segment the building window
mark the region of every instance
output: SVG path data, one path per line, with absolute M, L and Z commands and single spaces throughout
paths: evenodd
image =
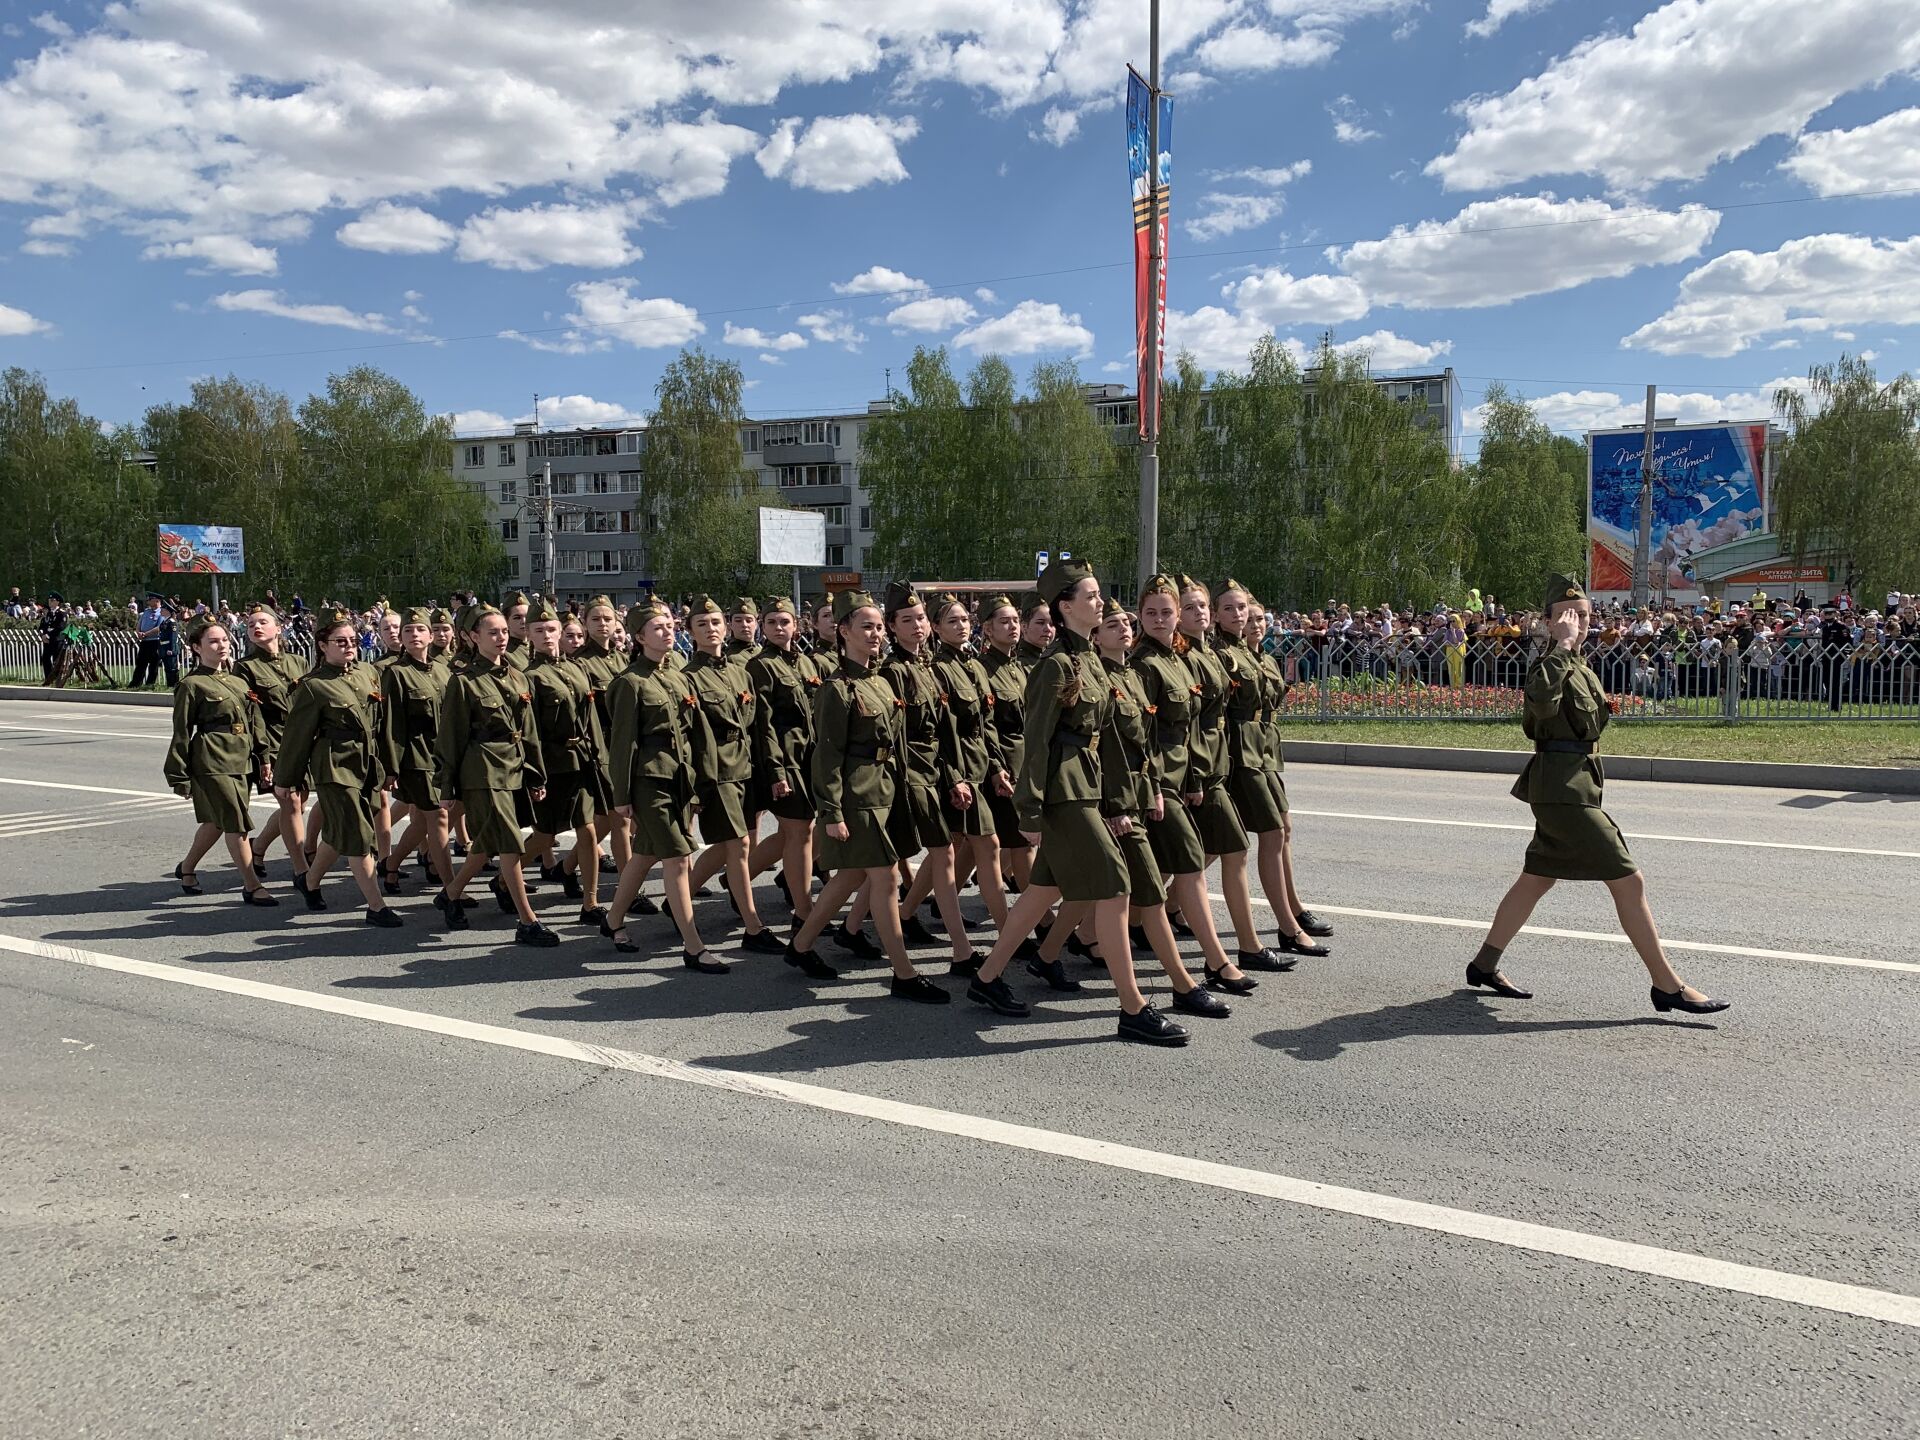
M 513 542 L 519 539 L 519 521 L 515 519 L 505 519 L 500 522 L 500 537 L 503 542 Z
M 870 505 L 863 505 L 858 508 L 858 528 L 863 531 L 871 531 L 873 527 L 872 522 L 872 510 Z
M 748 428 L 742 432 L 742 446 L 744 452 L 751 453 L 759 452 L 760 444 L 760 431 L 756 428 Z
M 636 494 L 640 492 L 642 484 L 642 473 L 638 471 L 623 471 L 619 473 L 618 487 L 620 493 L 629 494 Z
M 638 432 L 629 432 L 620 436 L 620 452 L 624 454 L 639 454 L 641 436 Z
M 861 547 L 859 554 L 860 568 L 863 572 L 870 567 L 871 547 Z
M 840 567 L 845 565 L 845 546 L 841 544 L 830 544 L 825 547 L 825 564 L 829 567 Z
M 579 511 L 561 511 L 555 515 L 555 528 L 558 533 L 584 533 L 586 515 Z
M 569 474 L 552 476 L 552 493 L 556 495 L 573 495 L 576 490 L 576 476 Z
M 518 487 L 517 480 L 502 480 L 500 484 L 500 499 L 503 503 L 510 502 L 517 502 Z
M 498 446 L 498 455 L 497 464 L 502 467 L 516 465 L 516 451 L 517 447 L 515 443 L 503 443 Z
M 465 468 L 480 468 L 485 466 L 485 446 L 482 444 L 465 446 L 464 464 Z
M 614 478 L 612 472 L 595 472 L 589 477 L 589 493 L 597 495 L 605 495 L 613 493 Z
M 808 444 L 827 444 L 837 447 L 840 443 L 841 427 L 836 423 L 824 421 L 808 421 L 801 424 L 801 442 Z
M 831 504 L 812 507 L 825 516 L 828 525 L 834 527 L 844 527 L 846 523 L 847 507 L 843 504 Z
M 521 571 L 520 557 L 516 555 L 508 555 L 507 560 L 506 574 L 508 579 L 519 579 Z

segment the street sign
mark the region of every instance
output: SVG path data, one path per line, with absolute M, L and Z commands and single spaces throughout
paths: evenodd
M 821 577 L 821 582 L 824 588 L 833 591 L 856 589 L 862 584 L 862 572 L 826 572 Z
M 1046 550 L 1040 550 L 1036 552 L 1035 572 L 1036 578 L 1046 570 L 1050 558 L 1050 552 Z

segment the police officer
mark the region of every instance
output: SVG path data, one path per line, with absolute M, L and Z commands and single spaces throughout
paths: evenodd
M 1650 973 L 1652 1005 L 1656 1012 L 1716 1013 L 1729 1007 L 1684 984 L 1665 957 L 1639 871 L 1618 828 L 1602 808 L 1604 775 L 1596 750 L 1612 712 L 1602 685 L 1581 654 L 1593 613 L 1584 589 L 1569 576 L 1549 576 L 1542 608 L 1550 647 L 1530 668 L 1525 684 L 1524 732 L 1535 748 L 1510 793 L 1530 804 L 1536 825 L 1521 874 L 1501 902 L 1485 941 L 1467 968 L 1467 983 L 1513 999 L 1531 999 L 1531 993 L 1513 986 L 1497 968 L 1500 956 L 1557 880 L 1597 881 L 1608 885 L 1623 929 Z
M 243 881 L 245 903 L 269 908 L 278 904 L 255 873 L 249 839 L 251 781 L 257 776 L 272 777 L 266 733 L 243 680 L 225 669 L 233 643 L 224 625 L 208 616 L 197 622 L 188 636 L 197 664 L 174 691 L 172 738 L 163 765 L 164 778 L 175 793 L 191 799 L 198 828 L 185 856 L 173 871 L 185 895 L 200 895 L 195 867 L 217 838 L 223 838 Z
M 1829 601 L 1822 609 L 1819 631 L 1820 656 L 1829 710 L 1836 715 L 1841 711 L 1853 645 L 1852 627 L 1839 607 Z
M 383 888 L 388 895 L 400 893 L 400 869 L 408 855 L 421 848 L 430 860 L 431 872 L 443 887 L 452 881 L 454 870 L 448 844 L 448 819 L 437 777 L 436 751 L 440 709 L 449 674 L 430 657 L 433 628 L 431 611 L 416 607 L 399 614 L 402 654 L 382 671 L 381 741 L 383 766 L 399 800 L 409 808 L 411 821 L 403 838 L 396 841 L 385 867 Z
M 287 651 L 278 614 L 269 606 L 257 605 L 247 615 L 249 654 L 232 666 L 236 675 L 244 681 L 265 733 L 265 754 L 270 757 L 278 753 L 294 690 L 309 668 L 306 660 Z M 289 790 L 287 801 L 276 800 L 276 808 L 252 843 L 253 872 L 264 879 L 266 872 L 264 855 L 274 839 L 281 838 L 297 876 L 310 861 L 306 853 L 304 790 Z M 276 794 L 270 779 L 263 777 L 259 783 L 260 794 Z
M 177 683 L 177 665 L 173 656 L 174 625 L 171 615 L 164 607 L 165 598 L 160 592 L 148 591 L 145 597 L 146 602 L 136 621 L 137 646 L 136 661 L 130 685 L 134 689 L 144 688 L 155 682 L 161 674 L 164 660 L 169 688 Z
M 609 797 L 602 788 L 604 740 L 588 671 L 561 656 L 562 621 L 550 601 L 543 598 L 530 605 L 528 627 L 530 654 L 526 674 L 541 751 L 544 797 L 533 805 L 534 833 L 527 842 L 527 853 L 543 853 L 565 830 L 573 829 L 575 869 L 559 875 L 566 896 L 583 901 L 578 921 L 597 929 L 606 914 L 598 905 L 599 857 L 594 815 L 607 806 Z
M 63 597 L 57 592 L 49 592 L 44 610 L 38 627 L 43 639 L 41 658 L 44 685 L 52 685 L 68 647 L 65 633 L 70 617 Z

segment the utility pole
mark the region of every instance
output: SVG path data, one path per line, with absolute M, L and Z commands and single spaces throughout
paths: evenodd
M 1160 301 L 1164 257 L 1162 241 L 1160 171 L 1160 85 L 1159 0 L 1150 0 L 1149 95 L 1148 99 L 1149 271 L 1145 351 L 1140 365 L 1145 378 L 1137 401 L 1144 426 L 1140 460 L 1140 520 L 1136 594 L 1144 589 L 1147 579 L 1158 570 L 1159 459 L 1158 454 L 1161 326 Z
M 1656 387 L 1650 383 L 1646 388 L 1643 446 L 1637 530 L 1633 574 L 1633 604 L 1636 610 L 1647 606 L 1649 602 L 1655 433 Z
M 541 492 L 541 509 L 545 575 L 548 596 L 557 597 L 555 519 L 552 492 L 551 460 L 543 462 Z

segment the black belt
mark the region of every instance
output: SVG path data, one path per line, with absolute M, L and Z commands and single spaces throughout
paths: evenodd
M 845 754 L 850 758 L 883 762 L 890 758 L 893 752 L 892 747 L 886 744 L 850 743 L 845 747 Z
M 1084 735 L 1077 732 L 1065 731 L 1057 731 L 1054 738 L 1055 743 L 1062 745 L 1069 749 L 1082 750 L 1089 748 L 1095 743 L 1095 737 Z
M 339 727 L 324 727 L 319 732 L 319 736 L 326 739 L 340 741 L 364 741 L 369 738 L 366 732 L 362 730 Z
M 246 735 L 249 731 L 249 726 L 237 722 L 229 725 L 196 725 L 191 732 L 191 739 L 209 735 Z
M 478 742 L 496 742 L 517 741 L 522 738 L 521 732 L 515 729 L 486 726 L 484 727 L 473 727 L 470 732 L 470 740 Z
M 1595 742 L 1589 742 L 1566 740 L 1547 740 L 1536 742 L 1536 753 L 1555 753 L 1589 755 L 1593 754 L 1597 748 Z

